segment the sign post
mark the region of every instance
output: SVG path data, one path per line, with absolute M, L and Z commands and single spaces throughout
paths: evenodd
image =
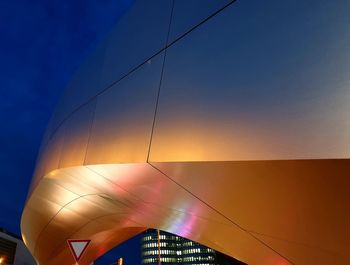
M 67 242 L 74 258 L 76 262 L 77 265 L 87 248 L 91 240 L 83 240 L 69 239 L 71 240 L 67 240 Z

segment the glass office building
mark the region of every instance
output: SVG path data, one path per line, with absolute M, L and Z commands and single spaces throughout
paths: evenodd
M 190 240 L 162 231 L 159 232 L 159 242 L 158 239 L 158 234 L 157 230 L 149 229 L 144 234 L 141 240 L 141 246 L 142 264 L 153 265 L 157 265 L 160 257 L 161 264 L 172 265 L 180 264 L 185 265 L 205 265 L 228 264 L 244 264 L 212 249 Z
M 160 231 L 159 240 L 159 246 L 158 243 L 158 235 L 157 230 L 152 230 L 150 229 L 145 232 L 141 240 L 141 246 L 142 264 L 158 264 L 158 259 L 160 255 L 160 262 L 170 265 L 174 265 L 177 264 L 182 263 L 182 244 L 183 238 L 166 232 Z

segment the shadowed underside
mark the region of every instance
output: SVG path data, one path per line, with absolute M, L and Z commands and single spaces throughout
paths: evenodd
M 157 228 L 198 242 L 249 264 L 268 265 L 300 264 L 304 265 L 349 264 L 350 236 L 350 164 L 349 79 L 350 59 L 347 53 L 341 53 L 350 44 L 350 36 L 348 32 L 350 1 L 318 1 L 312 4 L 307 1 L 277 1 L 139 0 L 131 9 L 71 81 L 50 123 L 44 138 L 30 192 L 22 217 L 22 234 L 26 244 L 40 265 L 75 264 L 67 243 L 67 239 L 90 239 L 91 243 L 80 264 L 87 265 L 113 247 L 148 228 Z

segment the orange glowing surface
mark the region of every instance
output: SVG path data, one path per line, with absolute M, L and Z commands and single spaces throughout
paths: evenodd
M 79 265 L 87 265 L 113 247 L 149 228 L 164 230 L 198 242 L 251 265 L 339 265 L 350 264 L 350 186 L 349 57 L 346 53 L 349 41 L 348 27 L 350 6 L 343 1 L 315 1 L 312 7 L 303 0 L 299 3 L 275 1 L 269 5 L 259 1 L 232 1 L 226 6 L 219 0 L 206 5 L 199 1 L 135 1 L 135 4 L 72 80 L 48 127 L 40 152 L 28 198 L 22 215 L 21 228 L 24 241 L 40 265 L 74 265 L 74 260 L 66 243 L 68 239 L 89 239 L 91 242 Z M 259 22 L 253 24 L 252 17 Z

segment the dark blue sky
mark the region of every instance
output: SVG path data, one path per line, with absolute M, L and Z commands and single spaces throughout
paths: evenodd
M 0 142 L 1 183 L 0 188 L 0 226 L 19 235 L 20 231 L 19 227 L 21 214 L 34 167 L 39 146 L 46 126 L 55 106 L 67 83 L 74 72 L 94 48 L 98 42 L 103 39 L 112 27 L 131 5 L 134 0 L 77 0 L 1 0 L 0 5 L 0 78 L 1 84 L 0 111 L 1 119 Z

